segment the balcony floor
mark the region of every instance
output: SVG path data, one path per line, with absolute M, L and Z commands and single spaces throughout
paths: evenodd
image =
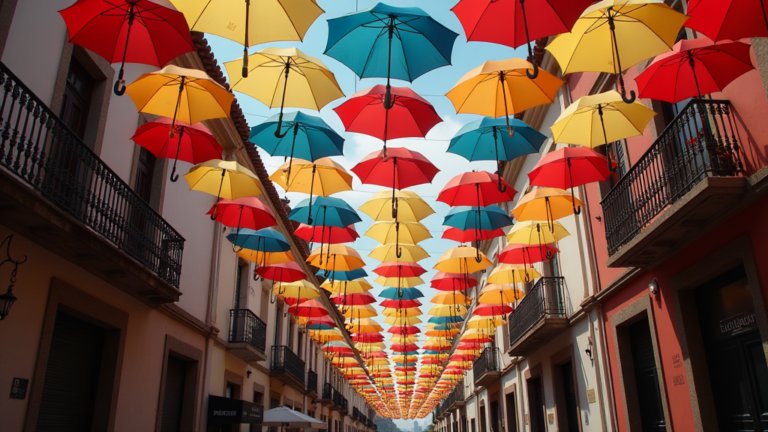
M 230 342 L 228 345 L 228 351 L 244 361 L 250 364 L 254 364 L 261 361 L 265 361 L 267 358 L 266 354 L 262 353 L 249 344 L 248 343 L 240 342 L 236 343 Z
M 569 322 L 568 318 L 559 317 L 555 318 L 549 317 L 543 317 L 537 324 L 515 343 L 510 346 L 508 353 L 511 356 L 527 356 L 535 352 L 544 345 L 551 341 L 557 335 L 564 331 L 569 326 Z
M 117 287 L 151 307 L 156 307 L 161 304 L 179 301 L 181 293 L 150 270 L 96 233 L 83 225 L 24 184 L 7 171 L 0 169 L 0 211 L 2 215 L 2 224 L 76 265 L 85 269 L 108 283 Z
M 305 385 L 303 381 L 298 379 L 293 375 L 286 370 L 282 369 L 271 369 L 270 376 L 274 377 L 283 383 L 292 387 L 298 390 L 304 394 L 306 394 L 306 389 Z

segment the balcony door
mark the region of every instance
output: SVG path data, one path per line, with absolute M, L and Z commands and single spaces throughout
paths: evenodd
M 627 328 L 631 350 L 632 362 L 634 370 L 635 385 L 643 432 L 667 432 L 662 404 L 658 373 L 648 319 L 645 317 Z
M 505 408 L 506 416 L 505 416 L 507 423 L 506 432 L 517 432 L 516 405 L 516 401 L 515 392 L 505 395 Z
M 531 432 L 546 432 L 546 428 L 544 406 L 544 399 L 541 375 L 527 380 L 528 398 L 530 417 Z

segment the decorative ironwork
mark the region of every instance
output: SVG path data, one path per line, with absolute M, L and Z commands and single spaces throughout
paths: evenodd
M 316 394 L 318 393 L 318 378 L 317 373 L 311 370 L 307 370 L 307 376 L 306 387 L 307 391 Z
M 335 389 L 333 389 L 332 402 L 339 408 L 343 407 L 342 406 L 342 399 L 344 399 L 342 394 Z
M 480 355 L 475 361 L 473 365 L 473 374 L 476 381 L 486 373 L 493 371 L 499 371 L 498 362 L 498 348 L 492 347 L 488 347 L 483 350 Z
M 13 233 L 4 239 L 0 244 L 0 250 L 4 244 L 6 247 L 6 256 L 4 260 L 0 262 L 0 269 L 6 264 L 14 265 L 10 275 L 8 288 L 6 292 L 0 296 L 0 320 L 6 319 L 13 305 L 17 299 L 13 293 L 13 289 L 17 280 L 17 272 L 19 266 L 27 261 L 27 257 L 25 254 L 21 260 L 16 260 L 11 257 L 11 245 L 13 237 Z
M 305 362 L 298 357 L 288 346 L 272 346 L 272 354 L 271 371 L 284 371 L 295 378 L 300 382 L 304 384 Z
M 359 420 L 361 415 L 361 414 L 358 408 L 357 407 L 353 407 L 351 418 L 355 420 Z
M 509 339 L 510 347 L 518 341 L 539 322 L 547 317 L 555 317 L 562 318 L 566 317 L 564 297 L 564 277 L 541 277 L 534 286 L 524 297 L 508 318 Z
M 229 343 L 247 343 L 261 353 L 265 353 L 266 345 L 266 335 L 267 325 L 254 313 L 247 309 L 234 309 L 230 311 L 230 326 Z
M 332 386 L 331 384 L 326 382 L 323 386 L 321 397 L 322 400 L 326 400 L 333 401 L 335 390 Z
M 614 254 L 643 230 L 663 211 L 682 197 L 706 177 L 736 176 L 744 173 L 734 121 L 731 115 L 730 101 L 694 99 L 690 101 L 663 132 L 649 149 L 618 182 L 602 201 L 609 255 Z
M 342 396 L 341 399 L 341 403 L 340 410 L 345 413 L 349 412 L 348 411 L 348 402 L 347 398 Z
M 137 194 L 111 169 L 30 90 L 4 64 L 0 64 L 0 165 L 26 183 L 46 199 L 138 261 L 171 285 L 179 288 L 184 238 Z

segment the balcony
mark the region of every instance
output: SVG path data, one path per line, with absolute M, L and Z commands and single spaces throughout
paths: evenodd
M 318 402 L 323 406 L 330 406 L 334 404 L 334 395 L 337 393 L 330 383 L 324 383 L 321 394 L 320 393 L 320 398 Z
M 610 267 L 628 267 L 651 268 L 697 238 L 709 228 L 722 221 L 734 206 L 746 193 L 747 180 L 744 176 L 739 144 L 729 101 L 692 100 L 675 118 L 648 150 L 621 179 L 602 201 Z
M 318 394 L 318 381 L 317 373 L 311 370 L 307 370 L 307 380 L 306 389 L 308 394 L 310 398 L 315 398 Z
M 449 394 L 443 403 L 444 408 L 443 411 L 448 412 L 459 408 L 465 405 L 465 397 L 464 386 L 463 382 L 459 382 Z
M 340 410 L 341 410 L 343 402 L 342 400 L 346 400 L 341 393 L 334 389 L 333 396 L 333 400 L 332 398 L 333 403 L 339 411 Z
M 4 225 L 121 289 L 150 306 L 178 301 L 184 238 L 142 199 L 81 140 L 34 94 L 4 65 L 0 63 L 0 205 Z
M 479 357 L 475 361 L 473 367 L 473 373 L 476 387 L 486 387 L 500 378 L 501 374 L 498 363 L 498 348 L 490 347 L 483 350 Z
M 361 418 L 361 414 L 358 408 L 357 407 L 353 407 L 351 418 L 355 420 L 359 420 Z
M 275 377 L 282 382 L 295 388 L 302 391 L 305 389 L 305 362 L 298 357 L 288 346 L 272 346 L 271 376 Z
M 348 402 L 347 398 L 342 396 L 341 399 L 340 412 L 344 414 L 346 414 L 349 412 L 348 407 Z
M 266 360 L 267 358 L 265 353 L 266 345 L 266 324 L 257 316 L 251 311 L 247 309 L 232 309 L 230 315 L 229 351 L 246 362 L 253 363 Z
M 534 352 L 542 346 L 550 342 L 552 338 L 566 329 L 569 324 L 565 308 L 564 285 L 564 277 L 542 277 L 524 297 L 514 311 L 509 315 L 508 324 L 510 347 L 508 353 L 512 356 L 527 356 Z

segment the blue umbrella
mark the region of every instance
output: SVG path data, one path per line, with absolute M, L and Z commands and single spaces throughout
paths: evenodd
M 291 220 L 313 226 L 321 225 L 323 226 L 343 228 L 362 221 L 357 212 L 344 201 L 338 198 L 315 196 L 299 202 L 296 207 L 292 209 L 288 217 Z
M 272 116 L 262 123 L 251 128 L 249 141 L 263 149 L 272 156 L 279 156 L 290 157 L 290 162 L 295 157 L 313 162 L 320 158 L 332 156 L 343 155 L 344 138 L 339 135 L 319 117 L 308 115 L 297 111 L 286 114 L 283 120 L 283 124 L 287 125 L 287 130 L 293 129 L 293 134 L 289 138 L 287 134 L 281 138 L 277 135 L 279 124 L 279 115 Z M 289 163 L 287 176 L 290 180 L 291 168 L 291 163 Z
M 363 268 L 349 271 L 336 271 L 320 270 L 315 274 L 318 276 L 336 281 L 350 281 L 368 276 L 367 272 Z
M 279 232 L 272 228 L 265 228 L 257 231 L 247 228 L 241 228 L 239 229 L 233 229 L 231 233 L 227 235 L 227 239 L 237 247 L 254 250 L 260 252 L 284 252 L 290 250 L 290 245 L 284 236 Z
M 449 316 L 447 317 L 433 317 L 429 318 L 428 323 L 440 324 L 453 323 L 463 322 L 464 318 L 460 316 Z
M 542 144 L 546 141 L 546 136 L 542 134 L 519 119 L 509 119 L 509 127 L 506 123 L 507 118 L 499 119 L 485 117 L 479 120 L 464 125 L 451 140 L 447 151 L 463 157 L 470 161 L 495 160 L 497 164 L 497 171 L 501 174 L 500 161 L 510 161 L 520 156 L 539 152 Z M 503 192 L 505 188 L 499 179 L 499 190 Z M 506 129 L 509 133 L 502 133 Z
M 445 217 L 443 225 L 456 228 L 464 231 L 472 229 L 478 230 L 494 230 L 514 224 L 512 218 L 502 209 L 496 205 L 485 206 L 487 207 L 466 206 L 452 207 Z
M 325 54 L 336 59 L 350 68 L 361 78 L 378 77 L 387 78 L 386 92 L 384 103 L 386 109 L 392 108 L 390 77 L 411 82 L 420 76 L 434 69 L 450 64 L 453 45 L 458 34 L 440 24 L 421 9 L 415 7 L 401 8 L 379 3 L 371 8 L 334 19 L 328 20 L 329 32 Z
M 423 293 L 419 290 L 415 288 L 403 288 L 399 289 L 395 288 L 385 288 L 379 295 L 379 297 L 398 300 L 400 299 L 407 300 L 412 300 L 424 297 Z M 399 290 L 402 296 L 401 298 L 398 292 Z

